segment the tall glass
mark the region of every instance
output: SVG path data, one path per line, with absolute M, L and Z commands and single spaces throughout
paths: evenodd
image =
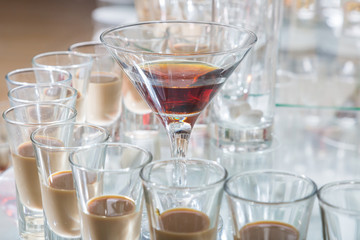
M 152 154 L 136 146 L 122 143 L 108 143 L 98 144 L 76 151 L 70 155 L 70 163 L 72 168 L 78 199 L 80 209 L 82 238 L 85 240 L 110 240 L 114 239 L 123 240 L 139 240 L 141 233 L 141 218 L 143 206 L 143 190 L 139 174 L 141 168 L 152 160 Z
M 123 78 L 123 73 L 121 69 L 101 42 L 80 42 L 74 44 L 69 47 L 69 50 L 73 52 L 85 54 L 91 56 L 93 60 L 89 83 L 88 94 L 86 100 L 86 121 L 90 123 L 102 126 L 107 128 L 111 134 L 114 140 L 118 140 L 119 136 L 119 123 L 121 112 L 121 102 Z
M 48 52 L 39 54 L 33 57 L 32 62 L 33 67 L 46 68 L 52 68 L 65 70 L 70 72 L 72 76 L 71 85 L 73 87 L 78 91 L 76 106 L 77 114 L 78 112 L 77 119 L 78 122 L 84 122 L 86 118 L 85 102 L 87 94 L 88 88 L 91 69 L 93 62 L 91 56 L 86 55 L 78 53 L 67 51 L 58 51 L 54 52 Z
M 73 175 L 71 171 L 69 160 L 69 155 L 80 148 L 98 143 L 103 143 L 109 139 L 109 135 L 106 129 L 85 123 L 64 123 L 62 124 L 54 124 L 50 126 L 44 126 L 37 129 L 30 136 L 35 152 L 38 168 L 43 208 L 45 219 L 45 239 L 56 240 L 81 239 L 80 232 L 80 219 L 77 199 L 75 189 L 73 182 Z
M 31 133 L 36 129 L 42 126 L 58 123 L 74 122 L 76 117 L 76 109 L 57 103 L 31 103 L 33 104 L 19 105 L 8 109 L 2 114 L 5 120 L 10 148 L 12 162 L 14 171 L 16 190 L 19 234 L 22 239 L 44 239 L 44 227 L 43 210 L 38 172 L 33 146 L 30 139 Z
M 171 150 L 172 156 L 185 157 L 191 132 L 196 121 L 201 112 L 209 103 L 255 43 L 257 39 L 256 35 L 252 32 L 240 27 L 211 23 L 183 21 L 147 22 L 122 26 L 105 31 L 100 38 L 123 69 L 146 102 L 157 115 L 167 130 L 171 143 Z
M 11 106 L 33 103 L 37 102 L 58 103 L 63 104 L 70 107 L 75 107 L 77 96 L 77 90 L 70 86 L 54 83 L 51 84 L 29 85 L 19 86 L 8 91 L 8 98 Z
M 278 49 L 278 40 L 280 33 L 280 26 L 282 14 L 282 0 L 215 0 L 214 17 L 214 21 L 228 24 L 246 27 L 257 35 L 258 39 L 257 43 L 251 50 L 241 67 L 236 70 L 229 79 L 216 97 L 210 107 L 209 131 L 211 137 L 217 145 L 221 148 L 233 151 L 250 151 L 269 148 L 273 139 L 273 125 L 275 110 L 275 90 Z
M 17 69 L 6 74 L 5 78 L 8 91 L 16 87 L 27 85 L 44 84 L 54 83 L 58 83 L 70 86 L 71 85 L 72 77 L 71 73 L 65 70 L 58 69 L 32 68 L 24 68 L 20 69 Z

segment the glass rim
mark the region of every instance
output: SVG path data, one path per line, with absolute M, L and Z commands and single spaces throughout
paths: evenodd
M 202 56 L 215 55 L 219 55 L 233 53 L 243 50 L 249 49 L 252 46 L 257 42 L 257 37 L 255 33 L 243 27 L 239 26 L 223 24 L 214 22 L 196 21 L 172 20 L 165 21 L 151 21 L 141 22 L 130 24 L 113 27 L 111 27 L 102 32 L 100 36 L 100 41 L 107 47 L 123 52 L 127 53 L 147 55 L 168 57 L 172 56 L 173 57 L 182 57 L 187 58 L 196 56 L 200 57 Z M 115 46 L 111 44 L 106 41 L 105 36 L 119 30 L 143 25 L 149 25 L 151 24 L 191 24 L 219 26 L 244 32 L 251 36 L 251 42 L 246 46 L 238 47 L 224 51 L 214 51 L 198 53 L 190 54 L 192 53 L 186 53 L 182 54 L 178 53 L 161 53 L 145 51 L 139 51 L 129 50 L 125 48 Z
M 176 161 L 185 161 L 185 164 L 188 164 L 190 162 L 199 162 L 203 163 L 210 164 L 217 167 L 218 168 L 223 170 L 223 174 L 218 180 L 206 185 L 196 186 L 190 186 L 192 187 L 187 186 L 181 187 L 183 186 L 171 186 L 172 189 L 184 190 L 185 189 L 191 190 L 202 189 L 208 189 L 225 182 L 228 176 L 228 173 L 225 167 L 224 167 L 216 161 L 198 158 L 190 157 L 188 158 L 171 158 L 154 161 L 148 164 L 141 169 L 140 174 L 139 174 L 141 179 L 146 185 L 150 185 L 158 189 L 168 189 L 170 186 L 163 184 L 156 183 L 152 181 L 151 181 L 146 177 L 144 176 L 144 172 L 146 168 L 151 168 L 155 165 L 158 164 L 162 164 L 173 163 Z
M 62 147 L 56 146 L 51 146 L 44 144 L 40 142 L 35 139 L 37 134 L 41 131 L 43 131 L 50 128 L 59 127 L 70 125 L 75 126 L 82 126 L 89 127 L 89 128 L 101 130 L 101 132 L 105 133 L 104 138 L 100 143 L 102 143 L 108 141 L 110 137 L 109 131 L 100 126 L 92 124 L 87 123 L 73 122 L 66 122 L 64 123 L 59 123 L 51 124 L 44 126 L 42 126 L 34 130 L 30 135 L 30 139 L 33 144 L 40 148 L 45 149 L 61 150 L 65 150 L 69 151 L 74 150 L 88 146 L 92 146 L 97 143 L 94 143 L 89 145 L 81 146 L 68 147 L 60 146 Z
M 36 102 L 38 103 L 23 104 L 11 107 L 6 110 L 2 113 L 2 116 L 6 123 L 17 125 L 32 127 L 36 126 L 49 125 L 59 123 L 61 123 L 75 119 L 77 115 L 77 111 L 74 107 L 70 107 L 64 104 L 58 103 L 46 103 Z M 56 106 L 65 108 L 71 111 L 72 116 L 64 120 L 59 120 L 46 122 L 32 123 L 18 121 L 11 119 L 7 118 L 8 114 L 16 109 L 23 108 L 27 108 L 33 106 L 40 106 L 38 105 L 51 106 Z
M 89 172 L 110 173 L 127 173 L 133 170 L 140 169 L 141 169 L 147 164 L 153 161 L 153 157 L 151 153 L 151 152 L 141 147 L 132 144 L 121 142 L 104 142 L 100 143 L 96 143 L 82 147 L 71 153 L 70 152 L 69 159 L 70 165 L 80 170 Z M 139 150 L 139 152 L 144 152 L 147 156 L 147 157 L 146 161 L 138 166 L 131 168 L 115 169 L 111 168 L 103 169 L 86 167 L 73 161 L 74 155 L 80 152 L 85 151 L 91 148 L 97 147 L 98 146 L 104 146 L 108 147 L 110 146 L 126 148 L 130 148 Z
M 68 76 L 68 78 L 64 80 L 58 81 L 60 83 L 65 83 L 69 82 L 69 84 L 72 80 L 72 74 L 68 71 L 64 69 L 54 68 L 46 67 L 48 68 L 35 67 L 31 67 L 33 68 L 24 68 L 16 69 L 7 73 L 5 76 L 6 81 L 12 84 L 12 85 L 23 86 L 27 86 L 38 85 L 49 84 L 47 83 L 36 83 L 22 82 L 18 82 L 11 79 L 11 76 L 15 74 L 19 74 L 29 72 L 34 72 L 34 74 L 38 71 L 49 72 L 49 73 L 53 72 L 57 72 L 62 73 Z
M 32 58 L 32 64 L 36 66 L 42 68 L 46 68 L 65 69 L 72 69 L 84 67 L 91 65 L 93 61 L 92 57 L 86 54 L 76 52 L 72 51 L 52 51 L 50 52 L 46 52 L 38 54 Z M 56 56 L 54 55 L 63 56 L 74 55 L 74 56 L 86 59 L 86 61 L 82 63 L 67 65 L 51 65 L 38 63 L 37 60 L 41 58 L 47 58 L 45 57 Z
M 82 47 L 93 46 L 100 46 L 107 50 L 104 44 L 100 41 L 97 41 L 93 40 L 95 41 L 90 41 L 78 42 L 71 45 L 70 45 L 68 50 L 72 52 L 74 52 L 82 54 L 89 55 L 93 57 L 95 57 L 101 55 L 106 55 L 106 54 L 88 53 L 81 52 L 76 50 L 76 48 Z
M 7 95 L 8 95 L 9 100 L 12 100 L 22 104 L 41 103 L 39 102 L 46 103 L 60 103 L 60 104 L 64 101 L 66 101 L 77 98 L 78 91 L 74 88 L 70 86 L 55 82 L 51 83 L 47 83 L 36 85 L 38 84 L 30 85 L 26 85 L 18 86 L 9 90 Z M 41 88 L 43 87 L 55 87 L 64 88 L 68 91 L 71 91 L 72 95 L 62 98 L 63 99 L 47 100 L 43 101 L 43 100 L 36 101 L 30 100 L 25 100 L 12 96 L 12 95 L 15 91 L 20 89 L 35 88 Z
M 360 210 L 351 210 L 347 208 L 341 207 L 335 205 L 330 203 L 322 197 L 322 193 L 328 189 L 335 187 L 344 186 L 350 186 L 359 185 L 359 191 L 360 189 L 360 180 L 343 180 L 341 181 L 336 181 L 325 184 L 319 189 L 317 195 L 320 205 L 324 205 L 332 209 L 336 210 L 340 212 L 346 213 L 352 215 L 360 215 Z
M 253 204 L 266 205 L 273 205 L 271 206 L 282 205 L 291 204 L 304 201 L 309 199 L 316 195 L 318 190 L 317 187 L 316 183 L 310 178 L 304 175 L 283 171 L 277 170 L 254 170 L 236 174 L 227 179 L 224 186 L 224 190 L 227 195 L 238 200 L 251 203 Z M 278 176 L 288 176 L 298 179 L 300 179 L 306 182 L 311 185 L 312 185 L 313 189 L 310 193 L 303 197 L 294 199 L 289 201 L 275 202 L 268 202 L 260 201 L 243 197 L 240 196 L 229 189 L 228 184 L 230 182 L 235 180 L 235 179 L 247 176 L 255 175 L 259 175 L 260 174 L 275 174 Z

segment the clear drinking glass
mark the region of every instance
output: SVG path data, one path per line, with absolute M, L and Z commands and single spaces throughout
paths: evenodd
M 278 41 L 280 34 L 280 26 L 282 14 L 282 0 L 215 0 L 214 15 L 214 21 L 217 22 L 244 27 L 254 32 L 257 36 L 258 40 L 240 67 L 235 70 L 218 94 L 210 106 L 209 121 L 209 129 L 211 138 L 222 148 L 240 151 L 251 151 L 254 149 L 261 149 L 268 148 L 273 138 L 273 125 L 275 110 L 275 90 L 278 49 Z
M 257 39 L 254 33 L 244 28 L 214 23 L 182 21 L 162 21 L 158 22 L 145 22 L 113 28 L 104 32 L 100 38 L 137 89 L 167 130 L 170 139 L 172 156 L 185 157 L 192 128 L 200 114 L 213 98 L 234 70 L 238 66 Z
M 80 42 L 74 44 L 69 47 L 69 51 L 88 55 L 92 57 L 93 61 L 89 82 L 88 93 L 86 100 L 86 121 L 90 123 L 99 125 L 107 128 L 111 134 L 112 137 L 115 141 L 119 139 L 119 123 L 121 112 L 121 92 L 123 81 L 123 73 L 121 69 L 101 42 Z
M 214 14 L 213 10 L 216 1 L 214 0 L 155 0 L 140 1 L 142 0 L 134 0 L 135 10 L 136 8 L 137 18 L 141 21 L 168 20 L 177 20 L 200 21 L 213 21 L 214 17 L 213 14 Z
M 65 70 L 58 69 L 32 68 L 23 68 L 21 69 L 17 69 L 8 73 L 5 77 L 8 90 L 10 90 L 16 87 L 27 85 L 27 86 L 31 85 L 40 84 L 59 83 L 70 86 L 71 85 L 72 77 L 71 73 Z
M 228 179 L 225 184 L 225 190 L 232 219 L 233 227 L 232 233 L 235 240 L 253 240 L 258 239 L 277 240 L 282 239 L 305 240 L 313 206 L 314 201 L 316 197 L 317 187 L 315 183 L 307 177 L 285 172 L 263 170 L 237 174 Z
M 197 159 L 182 159 L 174 159 L 155 161 L 147 165 L 141 170 L 140 175 L 143 182 L 145 200 L 146 202 L 150 235 L 152 240 L 167 240 L 172 239 L 193 240 L 202 239 L 213 240 L 217 239 L 218 233 L 219 213 L 223 192 L 224 183 L 227 177 L 227 172 L 223 167 L 214 161 Z
M 46 68 L 52 68 L 66 70 L 70 72 L 72 76 L 71 85 L 73 87 L 78 91 L 76 106 L 77 114 L 77 122 L 84 122 L 86 118 L 86 113 L 85 102 L 87 94 L 90 76 L 91 69 L 93 62 L 91 56 L 69 51 L 57 51 L 55 52 L 48 52 L 39 54 L 33 57 L 32 62 L 33 67 Z
M 44 239 L 44 226 L 43 211 L 38 172 L 34 151 L 30 138 L 30 134 L 36 129 L 42 126 L 58 123 L 74 122 L 76 117 L 76 109 L 57 103 L 33 103 L 31 104 L 19 105 L 8 109 L 2 114 L 5 121 L 8 135 L 8 140 L 10 148 L 12 163 L 14 171 L 16 190 L 19 234 L 22 239 Z
M 80 211 L 82 239 L 87 240 L 110 240 L 114 239 L 125 240 L 138 240 L 141 235 L 141 220 L 143 205 L 143 190 L 139 173 L 142 167 L 153 159 L 150 152 L 136 146 L 122 143 L 109 143 L 98 144 L 78 150 L 70 155 L 70 163 L 72 168 L 78 199 Z
M 45 239 L 56 240 L 81 239 L 80 230 L 80 219 L 77 199 L 75 189 L 73 182 L 73 176 L 69 161 L 69 154 L 83 147 L 104 142 L 109 139 L 109 135 L 106 129 L 97 126 L 84 123 L 64 123 L 62 124 L 55 124 L 38 128 L 30 136 L 35 152 L 39 175 L 43 209 L 45 218 Z
M 317 195 L 318 197 L 321 215 L 323 231 L 323 240 L 354 240 L 359 239 L 360 223 L 360 182 L 356 180 L 357 181 L 340 181 L 328 183 L 320 188 Z
M 69 86 L 64 85 L 56 83 L 51 84 L 31 85 L 27 85 L 21 86 L 11 89 L 8 93 L 8 98 L 11 106 L 14 106 L 24 104 L 44 102 L 51 103 L 57 103 L 65 105 L 71 107 L 75 107 L 77 96 L 77 90 Z

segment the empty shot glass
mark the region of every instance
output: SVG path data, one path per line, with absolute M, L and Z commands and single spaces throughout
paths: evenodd
M 45 239 L 56 240 L 81 239 L 80 228 L 80 219 L 77 199 L 75 189 L 73 182 L 73 177 L 69 161 L 69 154 L 83 147 L 104 142 L 109 139 L 109 135 L 106 129 L 97 126 L 84 123 L 65 123 L 41 127 L 35 130 L 30 137 L 34 147 L 39 173 L 42 201 L 45 219 Z
M 283 239 L 302 240 L 306 239 L 307 231 L 311 215 L 313 204 L 316 196 L 317 188 L 316 184 L 310 179 L 306 177 L 285 172 L 261 170 L 237 174 L 228 179 L 225 184 L 225 190 L 233 225 L 233 240 L 250 240 L 259 239 L 276 240 Z
M 58 103 L 63 104 L 70 107 L 75 107 L 77 96 L 77 90 L 72 87 L 56 83 L 50 83 L 52 84 L 31 85 L 27 85 L 21 86 L 11 89 L 8 93 L 8 98 L 11 106 L 14 106 L 24 104 L 45 102 L 50 103 Z
M 81 227 L 82 239 L 87 240 L 110 240 L 114 239 L 125 240 L 138 240 L 141 235 L 141 220 L 143 205 L 143 190 L 139 174 L 141 168 L 152 160 L 152 156 L 150 152 L 136 146 L 122 143 L 109 143 L 98 144 L 78 150 L 70 155 L 70 162 L 72 169 L 78 198 L 81 220 Z
M 57 83 L 70 86 L 71 85 L 72 77 L 71 73 L 65 70 L 49 68 L 23 68 L 21 69 L 17 69 L 6 74 L 5 79 L 8 90 L 21 86 L 27 85 L 27 86 L 53 83 Z
M 318 192 L 318 197 L 321 215 L 323 232 L 323 240 L 354 240 L 359 239 L 360 225 L 360 181 L 354 181 L 348 180 L 346 181 L 340 181 L 328 183 L 321 187 Z
M 219 164 L 214 161 L 190 158 L 186 159 L 172 159 L 155 161 L 145 166 L 140 173 L 143 184 L 149 224 L 150 235 L 152 240 L 159 240 L 180 239 L 184 240 L 201 239 L 213 240 L 217 239 L 218 233 L 219 212 L 223 193 L 223 189 L 224 183 L 227 177 L 227 171 Z
M 53 52 L 48 52 L 39 54 L 33 57 L 32 62 L 33 67 L 46 68 L 52 68 L 64 70 L 70 72 L 72 76 L 71 85 L 73 87 L 78 91 L 76 106 L 76 109 L 78 113 L 77 118 L 77 122 L 84 122 L 86 118 L 86 109 L 85 102 L 87 94 L 91 69 L 93 62 L 92 58 L 90 56 L 74 52 L 68 51 L 57 51 Z
M 76 117 L 76 109 L 57 103 L 32 103 L 34 104 L 19 105 L 8 109 L 2 114 L 5 121 L 10 149 L 12 162 L 14 173 L 16 190 L 17 208 L 19 232 L 20 238 L 25 239 L 44 239 L 44 228 L 43 209 L 38 171 L 33 146 L 30 139 L 31 133 L 36 129 L 42 126 L 58 123 L 74 122 Z

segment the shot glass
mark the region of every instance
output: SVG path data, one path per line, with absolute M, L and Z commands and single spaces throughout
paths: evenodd
M 65 70 L 58 69 L 32 68 L 23 68 L 21 69 L 17 69 L 8 73 L 5 77 L 8 90 L 21 86 L 28 85 L 26 86 L 32 85 L 36 85 L 53 83 L 57 83 L 70 86 L 71 85 L 72 77 L 71 73 Z
M 33 67 L 46 68 L 53 68 L 65 70 L 70 72 L 72 76 L 71 86 L 75 88 L 78 92 L 76 104 L 77 116 L 77 122 L 85 122 L 86 116 L 86 109 L 85 104 L 88 88 L 91 69 L 93 62 L 92 58 L 90 56 L 74 52 L 66 51 L 58 51 L 54 52 L 48 52 L 39 54 L 33 57 L 32 62 Z
M 265 239 L 272 240 L 287 239 L 302 240 L 306 239 L 307 231 L 311 215 L 313 205 L 317 191 L 317 186 L 312 180 L 306 177 L 285 172 L 269 171 L 264 170 L 262 171 L 254 171 L 237 174 L 228 179 L 225 184 L 225 190 L 233 225 L 232 233 L 235 240 L 239 239 L 244 240 Z
M 78 205 L 75 188 L 73 182 L 73 177 L 69 161 L 69 154 L 85 146 L 98 143 L 102 143 L 108 140 L 109 135 L 106 129 L 85 123 L 63 123 L 38 128 L 30 136 L 35 152 L 37 163 L 39 176 L 43 208 L 45 219 L 44 223 L 45 239 L 56 240 L 81 239 L 80 228 L 80 219 Z
M 16 187 L 17 209 L 19 230 L 19 234 L 22 239 L 40 239 L 44 237 L 44 226 L 43 211 L 38 171 L 33 146 L 30 139 L 31 133 L 36 129 L 42 126 L 58 123 L 74 122 L 76 117 L 76 109 L 61 104 L 53 103 L 32 103 L 34 104 L 19 105 L 8 109 L 2 114 L 5 121 L 10 149 Z
M 87 240 L 109 240 L 113 239 L 126 240 L 138 240 L 141 235 L 141 220 L 143 204 L 143 191 L 139 174 L 141 168 L 152 160 L 152 153 L 135 146 L 122 143 L 109 143 L 98 144 L 76 151 L 70 155 L 70 162 L 73 172 L 80 210 L 82 239 Z
M 119 123 L 121 112 L 121 93 L 123 72 L 102 43 L 93 41 L 94 42 L 81 42 L 73 44 L 69 47 L 69 51 L 88 55 L 92 57 L 93 61 L 89 82 L 88 93 L 86 100 L 86 121 L 95 124 L 105 127 L 109 130 L 113 139 L 118 139 L 119 131 Z
M 140 176 L 143 182 L 145 200 L 146 202 L 150 235 L 152 240 L 159 240 L 180 239 L 184 240 L 193 239 L 202 239 L 213 240 L 217 239 L 218 231 L 218 227 L 219 213 L 223 192 L 224 183 L 227 177 L 227 171 L 220 165 L 214 161 L 190 158 L 188 159 L 174 159 L 155 161 L 145 166 L 140 172 Z
M 323 238 L 325 240 L 352 240 L 359 239 L 360 223 L 360 181 L 352 181 L 349 180 L 345 181 L 340 181 L 328 183 L 320 188 L 317 195 L 319 202 L 322 222 Z
M 74 108 L 76 103 L 77 95 L 77 90 L 69 86 L 64 85 L 56 83 L 50 83 L 52 84 L 30 85 L 21 86 L 11 89 L 8 93 L 8 98 L 11 106 L 34 103 L 46 102 L 49 103 L 57 103 L 65 105 Z

